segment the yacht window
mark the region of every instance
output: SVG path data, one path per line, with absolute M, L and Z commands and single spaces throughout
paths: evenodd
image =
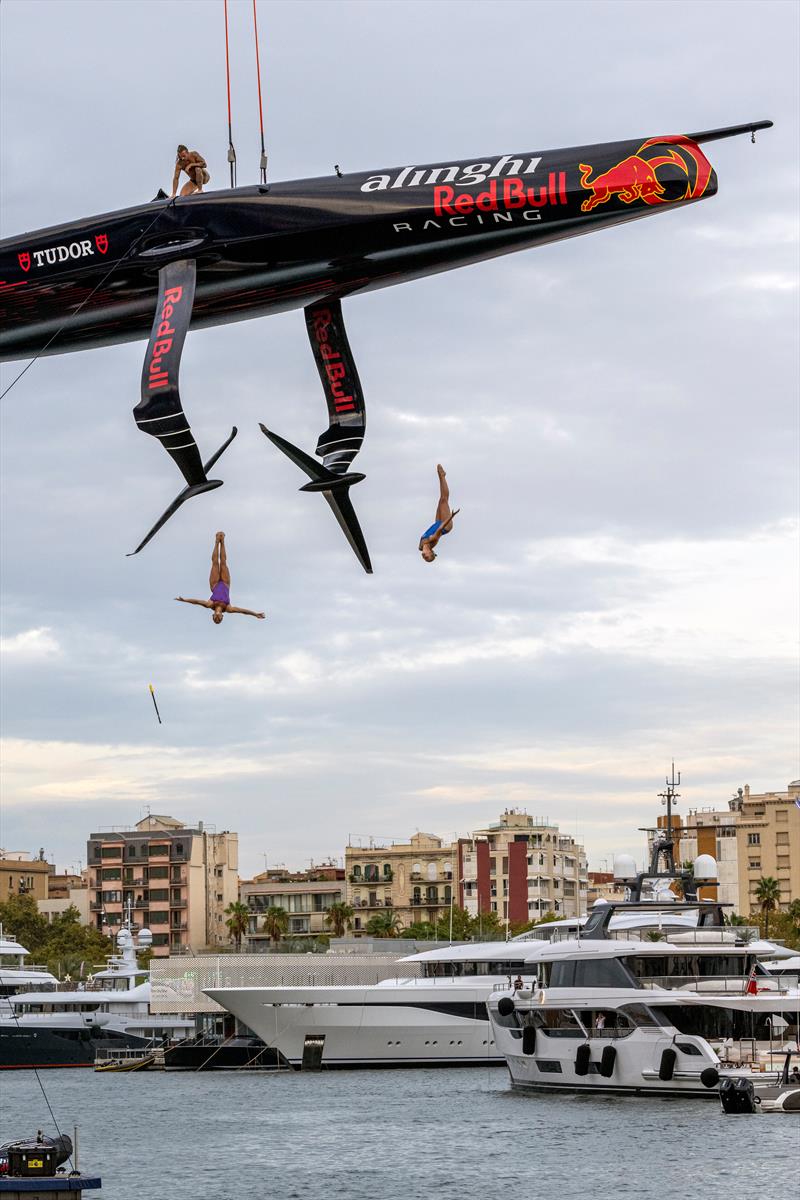
M 621 961 L 614 958 L 579 961 L 574 962 L 575 972 L 573 986 L 577 987 L 624 988 L 630 987 L 632 982 Z
M 637 1027 L 659 1027 L 660 1023 L 653 1011 L 645 1005 L 637 1004 L 630 1004 L 621 1008 L 619 1012 L 623 1014 Z
M 575 965 L 574 961 L 567 961 L 565 962 L 555 962 L 550 964 L 550 979 L 549 986 L 557 988 L 566 988 L 574 986 L 575 970 Z
M 596 1038 L 618 1038 L 629 1036 L 634 1030 L 634 1024 L 630 1017 L 618 1010 L 610 1009 L 581 1009 L 579 1014 L 582 1025 L 590 1032 L 590 1036 Z
M 539 1071 L 543 1073 L 562 1073 L 562 1068 L 561 1063 L 557 1060 L 549 1060 L 535 1059 L 536 1065 Z
M 770 1042 L 770 1022 L 776 1015 L 763 1011 L 756 1013 L 746 1010 L 726 1009 L 708 1005 L 666 1005 L 662 1007 L 652 1005 L 652 1011 L 661 1024 L 667 1028 L 672 1027 L 682 1034 L 698 1036 L 711 1041 L 718 1041 L 727 1037 L 736 1042 L 744 1038 Z
M 541 1009 L 534 1012 L 534 1024 L 546 1035 L 552 1037 L 585 1039 L 586 1031 L 573 1011 L 566 1009 Z

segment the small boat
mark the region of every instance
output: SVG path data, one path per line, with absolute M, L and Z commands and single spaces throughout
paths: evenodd
M 94 1065 L 95 1071 L 133 1071 L 146 1070 L 156 1064 L 156 1055 L 155 1051 L 145 1052 L 135 1049 L 133 1050 L 115 1050 L 97 1058 Z
M 779 1080 L 773 1084 L 764 1084 L 741 1077 L 724 1079 L 720 1085 L 719 1092 L 722 1109 L 725 1114 L 788 1112 L 800 1114 L 800 1071 L 797 1067 L 791 1069 L 792 1052 L 788 1051 L 786 1056 Z

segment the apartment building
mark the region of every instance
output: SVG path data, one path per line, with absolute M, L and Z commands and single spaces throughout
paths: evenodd
M 228 831 L 218 833 L 205 827 L 201 820 L 192 828 L 169 816 L 149 815 L 132 827 L 91 833 L 87 848 L 87 860 L 91 875 L 90 909 L 97 927 L 107 934 L 117 933 L 130 902 L 134 925 L 152 930 L 154 954 L 159 956 L 230 944 L 224 913 L 227 906 L 238 898 L 238 834 Z
M 738 896 L 738 911 L 745 915 L 759 908 L 755 893 L 760 877 L 771 877 L 777 880 L 781 890 L 780 908 L 785 911 L 792 899 L 800 898 L 800 779 L 788 784 L 786 791 L 753 794 L 747 784 L 732 803 L 736 808 L 737 822 Z
M 607 902 L 618 901 L 624 901 L 626 893 L 625 888 L 615 880 L 613 872 L 590 872 L 587 877 L 588 881 L 587 888 L 587 911 L 599 900 Z
M 313 938 L 322 934 L 331 934 L 331 927 L 325 924 L 325 916 L 331 905 L 343 903 L 345 898 L 345 870 L 326 863 L 323 867 L 312 867 L 308 871 L 291 873 L 280 869 L 272 869 L 239 883 L 239 900 L 250 909 L 250 925 L 244 940 L 246 949 L 252 952 L 262 952 L 269 949 L 271 939 L 263 927 L 263 916 L 269 907 L 282 908 L 288 915 L 287 937 L 292 939 Z
M 347 883 L 347 901 L 354 909 L 353 932 L 357 935 L 365 930 L 371 917 L 389 909 L 397 914 L 404 929 L 417 921 L 434 921 L 449 909 L 453 900 L 453 879 L 456 851 L 455 844 L 444 844 L 442 838 L 418 831 L 408 842 L 380 846 L 371 841 L 367 848 L 348 844 L 345 853 L 345 868 Z
M 45 861 L 42 857 L 34 858 L 30 853 L 23 851 L 10 851 L 0 848 L 0 901 L 6 901 L 13 896 L 30 895 L 38 902 L 47 898 L 49 877 L 55 872 L 55 866 Z
M 498 821 L 458 842 L 458 892 L 460 904 L 473 916 L 490 911 L 508 923 L 522 923 L 537 919 L 551 911 L 561 917 L 579 916 L 586 912 L 588 887 L 587 862 L 584 847 L 545 818 L 535 818 L 522 811 L 511 809 L 504 812 Z
M 683 863 L 692 862 L 700 854 L 709 854 L 718 863 L 718 887 L 700 887 L 697 892 L 700 899 L 716 899 L 739 912 L 738 821 L 738 814 L 735 808 L 736 801 L 732 800 L 726 809 L 707 808 L 688 811 L 684 819 L 679 813 L 671 815 L 674 860 L 678 868 Z M 666 815 L 658 815 L 656 830 L 648 830 L 648 857 L 652 856 L 653 840 L 656 832 L 662 833 L 666 827 Z

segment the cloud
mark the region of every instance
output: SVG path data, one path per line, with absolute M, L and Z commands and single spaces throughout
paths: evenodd
M 0 655 L 9 663 L 32 664 L 48 661 L 61 656 L 64 651 L 49 627 L 39 627 L 25 630 L 11 636 L 0 637 Z

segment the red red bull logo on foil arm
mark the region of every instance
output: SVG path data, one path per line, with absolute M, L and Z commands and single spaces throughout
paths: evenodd
M 637 151 L 606 171 L 590 179 L 594 168 L 583 163 L 579 164 L 581 186 L 592 194 L 581 203 L 582 212 L 589 212 L 615 198 L 628 205 L 640 201 L 649 205 L 696 199 L 704 195 L 712 175 L 712 167 L 695 142 L 683 137 L 663 137 L 646 140 Z M 658 170 L 667 166 L 676 167 L 686 177 L 686 186 L 682 193 L 670 194 L 658 176 Z

